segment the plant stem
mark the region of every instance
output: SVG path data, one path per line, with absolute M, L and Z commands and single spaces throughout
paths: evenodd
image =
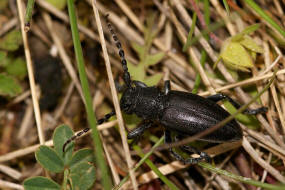
M 68 5 L 68 10 L 69 14 L 72 33 L 72 35 L 76 57 L 79 73 L 81 83 L 84 97 L 85 101 L 85 108 L 87 112 L 87 114 L 88 122 L 92 130 L 92 134 L 93 142 L 95 150 L 95 156 L 96 160 L 95 161 L 101 173 L 102 179 L 102 184 L 103 188 L 107 190 L 111 189 L 112 185 L 112 181 L 109 174 L 109 170 L 107 166 L 105 161 L 104 156 L 102 145 L 99 133 L 97 128 L 97 124 L 94 111 L 93 112 L 92 105 L 92 101 L 88 84 L 88 82 L 84 65 L 84 62 L 82 50 L 79 38 L 79 34 L 77 26 L 77 22 L 75 12 L 74 4 L 73 0 L 69 0 L 67 1 Z

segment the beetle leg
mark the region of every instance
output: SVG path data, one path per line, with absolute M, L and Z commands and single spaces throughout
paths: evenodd
M 223 94 L 217 94 L 213 95 L 206 98 L 212 101 L 217 102 L 218 102 L 218 101 L 226 99 L 227 100 L 237 109 L 239 109 L 241 107 L 239 103 L 238 103 L 234 100 L 228 96 L 227 96 Z M 245 114 L 254 115 L 267 112 L 268 108 L 266 107 L 259 107 L 261 108 L 253 109 L 247 109 L 242 112 Z
M 196 164 L 201 161 L 204 160 L 205 160 L 210 163 L 211 159 L 205 152 L 201 152 L 197 150 L 196 149 L 189 146 L 184 145 L 182 148 L 182 149 L 187 148 L 187 152 L 188 151 L 192 152 L 197 153 L 201 156 L 198 158 L 190 158 L 186 159 L 184 158 L 179 154 L 172 149 L 174 148 L 170 148 L 169 150 L 172 155 L 179 161 L 183 162 L 185 164 Z M 165 143 L 168 144 L 172 143 L 171 132 L 169 130 L 165 130 Z
M 187 145 L 184 145 L 180 147 L 181 149 L 182 150 L 189 153 L 194 153 L 199 155 L 201 157 L 198 157 L 202 159 L 200 160 L 204 160 L 210 163 L 211 163 L 212 159 L 206 152 L 202 152 L 195 148 L 191 146 Z M 177 141 L 181 140 L 181 137 L 180 136 L 176 136 L 175 139 L 175 141 Z
M 202 159 L 200 160 L 205 160 L 207 162 L 211 163 L 212 159 L 206 152 L 202 152 L 193 147 L 192 147 L 188 145 L 184 145 L 180 148 L 184 151 L 187 152 L 192 152 L 199 155 L 201 157 L 198 157 Z
M 148 120 L 144 120 L 139 126 L 128 133 L 127 138 L 130 139 L 136 139 L 140 137 L 146 129 L 150 128 L 153 123 L 153 122 Z
M 140 87 L 144 88 L 148 87 L 146 84 L 140 81 L 135 80 L 131 82 L 134 84 L 135 84 L 136 87 Z
M 70 143 L 81 136 L 86 133 L 90 130 L 90 128 L 86 128 L 82 130 L 75 135 L 68 139 L 63 145 L 63 152 L 65 151 L 65 147 Z M 102 118 L 97 121 L 98 126 L 99 125 L 109 120 L 110 118 L 111 117 L 115 115 L 116 114 L 115 111 L 113 111 L 107 114 Z
M 185 159 L 183 157 L 173 150 L 173 148 L 169 148 L 170 153 L 174 156 L 172 157 L 175 157 L 175 159 L 181 161 L 185 164 L 186 164 L 185 161 Z M 170 144 L 172 143 L 171 132 L 169 130 L 165 130 L 165 135 L 164 133 L 165 137 L 165 142 L 166 144 Z
M 126 85 L 120 85 L 120 82 L 119 84 L 118 80 L 113 81 L 115 82 L 115 85 L 117 92 L 122 92 L 126 89 Z
M 171 89 L 170 81 L 168 80 L 166 80 L 164 84 L 164 93 L 166 96 Z

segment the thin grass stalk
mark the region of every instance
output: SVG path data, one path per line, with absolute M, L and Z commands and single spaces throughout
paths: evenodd
M 210 164 L 202 162 L 201 161 L 198 165 L 206 169 L 218 174 L 223 175 L 230 178 L 241 182 L 246 184 L 253 185 L 259 187 L 266 188 L 264 189 L 277 190 L 284 190 L 285 186 L 283 185 L 279 186 L 266 183 L 264 183 L 254 180 L 251 179 L 246 177 L 236 175 L 225 170 L 224 170 L 214 167 Z
M 18 13 L 19 15 L 21 25 L 21 29 L 22 37 L 24 48 L 26 60 L 29 81 L 31 92 L 33 105 L 36 123 L 39 140 L 41 145 L 45 144 L 45 139 L 42 127 L 41 114 L 39 105 L 38 96 L 36 88 L 35 79 L 33 70 L 33 66 L 31 56 L 31 54 L 28 42 L 27 34 L 24 30 L 24 16 L 23 12 L 22 1 L 21 0 L 17 0 Z
M 186 52 L 188 49 L 190 45 L 190 41 L 191 42 L 195 27 L 196 26 L 197 16 L 196 12 L 193 13 L 193 14 L 191 27 L 187 37 L 187 40 L 183 47 L 183 52 Z
M 103 149 L 99 133 L 97 128 L 97 124 L 94 111 L 93 112 L 92 105 L 92 100 L 89 89 L 88 82 L 84 65 L 84 62 L 82 50 L 79 38 L 79 34 L 77 26 L 77 22 L 75 12 L 74 4 L 73 0 L 69 0 L 67 1 L 68 5 L 68 10 L 70 19 L 70 23 L 72 32 L 72 35 L 76 57 L 79 73 L 82 88 L 84 97 L 85 99 L 85 108 L 87 112 L 87 114 L 88 122 L 92 130 L 92 135 L 95 152 L 95 160 L 96 164 L 100 170 L 102 179 L 101 178 L 103 188 L 107 190 L 112 188 L 112 181 L 109 174 L 109 170 L 105 162 Z
M 209 1 L 208 0 L 204 0 L 204 16 L 205 14 L 204 19 L 206 24 L 209 25 L 210 21 L 209 3 Z M 194 88 L 193 86 L 192 92 L 193 94 L 197 94 L 199 86 L 200 86 L 201 81 L 201 77 L 199 73 L 198 72 L 195 79 Z M 207 57 L 206 51 L 203 48 L 201 55 L 200 64 L 201 62 L 202 67 L 204 67 Z M 209 39 L 209 35 L 208 34 L 205 37 L 207 41 Z M 191 40 L 190 38 L 189 43 Z M 193 21 L 194 23 L 194 20 Z M 187 40 L 188 42 L 188 39 Z
M 285 33 L 284 29 L 275 22 L 267 13 L 252 0 L 245 0 L 246 4 L 249 6 L 261 17 L 270 25 L 275 29 L 284 37 L 285 37 Z

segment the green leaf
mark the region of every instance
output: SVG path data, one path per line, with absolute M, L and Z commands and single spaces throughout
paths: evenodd
M 23 183 L 24 189 L 27 190 L 59 190 L 61 189 L 60 185 L 55 182 L 52 180 L 44 177 L 38 176 L 36 177 L 34 177 L 26 179 Z
M 255 117 L 250 115 L 240 114 L 239 113 L 236 117 L 237 120 L 247 126 L 248 128 L 253 129 L 255 130 L 259 128 L 259 123 Z M 224 104 L 225 108 L 232 114 L 236 112 L 237 109 L 230 103 L 227 101 L 225 101 Z
M 163 75 L 162 73 L 157 73 L 157 74 L 147 77 L 142 81 L 149 86 L 156 86 L 161 79 Z
M 66 7 L 67 1 L 65 0 L 46 0 L 46 2 L 50 3 L 50 4 L 60 10 L 62 10 Z
M 7 64 L 5 69 L 8 74 L 12 75 L 17 78 L 21 80 L 22 79 L 27 75 L 27 72 L 26 63 L 22 58 L 18 58 L 14 60 L 10 60 L 8 64 Z
M 140 44 L 134 42 L 132 43 L 131 44 L 132 48 L 135 50 L 138 55 L 140 60 L 143 60 L 144 58 L 145 46 L 141 46 Z
M 73 136 L 73 131 L 66 125 L 62 125 L 58 127 L 57 127 L 54 132 L 53 137 L 54 148 L 56 152 L 64 162 L 64 165 L 67 165 L 71 159 L 74 146 L 74 143 L 72 142 L 68 144 L 65 148 L 65 152 L 63 152 L 63 146 L 65 142 Z
M 144 48 L 145 46 L 144 51 L 144 53 L 147 54 L 147 51 L 148 53 L 151 47 L 152 42 L 157 33 L 158 30 L 153 30 L 156 16 L 155 13 L 156 12 L 153 12 L 149 14 L 148 15 L 146 19 L 146 26 L 144 30 L 144 37 L 145 41 Z
M 60 156 L 58 156 L 56 152 L 51 148 L 47 146 L 43 145 L 41 145 L 38 150 L 37 150 L 35 154 L 36 158 L 36 159 L 42 166 L 43 167 L 48 170 L 52 172 L 58 173 L 62 172 L 64 168 L 64 164 L 63 161 Z
M 73 156 L 69 164 L 70 168 L 76 167 L 80 164 L 84 162 L 93 162 L 94 158 L 93 151 L 90 149 L 82 149 L 78 151 L 73 155 Z
M 262 48 L 263 47 L 261 47 L 258 45 L 257 44 L 250 36 L 246 35 L 247 36 L 244 36 L 242 40 L 239 43 L 241 44 L 248 49 L 254 52 L 258 53 L 262 53 L 264 52 Z
M 0 95 L 4 96 L 13 97 L 17 95 L 22 92 L 22 89 L 20 85 L 16 79 L 12 77 L 2 73 L 1 75 L 0 73 Z
M 2 38 L 0 40 L 0 49 L 6 50 L 9 51 L 13 51 L 17 50 L 22 43 L 22 39 L 21 32 L 19 30 L 15 29 L 16 30 L 13 30 L 7 34 Z
M 144 64 L 146 67 L 157 64 L 158 63 L 162 60 L 165 55 L 165 53 L 161 52 L 156 54 L 151 55 L 147 55 L 146 59 L 144 63 Z
M 95 181 L 96 176 L 95 175 L 95 168 L 94 166 L 87 163 L 80 163 L 75 167 L 71 168 L 70 177 L 71 184 L 73 188 L 73 189 L 82 190 L 86 190 L 90 188 L 93 184 Z
M 3 51 L 0 51 L 0 66 L 5 66 L 6 64 L 6 62 L 7 52 Z
M 260 26 L 260 24 L 254 24 L 252 25 L 251 25 L 245 28 L 243 31 L 236 35 L 231 38 L 232 41 L 238 41 L 242 39 L 245 35 L 248 35 L 252 33 L 257 30 Z
M 222 48 L 221 56 L 223 60 L 226 65 L 227 66 L 232 69 L 240 70 L 244 71 L 248 71 L 248 68 L 252 68 L 253 66 L 252 58 L 251 58 L 249 54 L 243 46 L 240 43 L 231 41 L 225 45 L 226 46 Z
M 144 65 L 140 63 L 141 64 L 135 65 L 128 62 L 127 64 L 128 68 L 129 71 L 133 80 L 143 81 L 143 80 L 145 76 L 145 72 Z

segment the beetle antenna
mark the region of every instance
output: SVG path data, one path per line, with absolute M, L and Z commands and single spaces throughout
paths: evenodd
M 90 130 L 90 128 L 86 128 L 82 130 L 75 135 L 70 138 L 64 143 L 63 148 L 63 152 L 65 152 L 65 147 L 70 143 L 81 136 L 86 133 Z M 107 114 L 102 118 L 97 121 L 98 126 L 99 125 L 103 123 L 108 121 L 110 118 L 111 117 L 115 115 L 116 114 L 115 111 L 113 111 Z
M 112 37 L 119 51 L 119 55 L 121 59 L 121 62 L 123 70 L 123 79 L 127 87 L 131 87 L 131 82 L 130 73 L 128 71 L 127 62 L 125 58 L 125 54 L 123 49 L 122 48 L 121 42 L 119 40 L 115 32 L 114 31 L 112 26 L 108 18 L 109 14 L 106 14 L 106 19 L 107 25 L 109 30 L 112 35 Z

